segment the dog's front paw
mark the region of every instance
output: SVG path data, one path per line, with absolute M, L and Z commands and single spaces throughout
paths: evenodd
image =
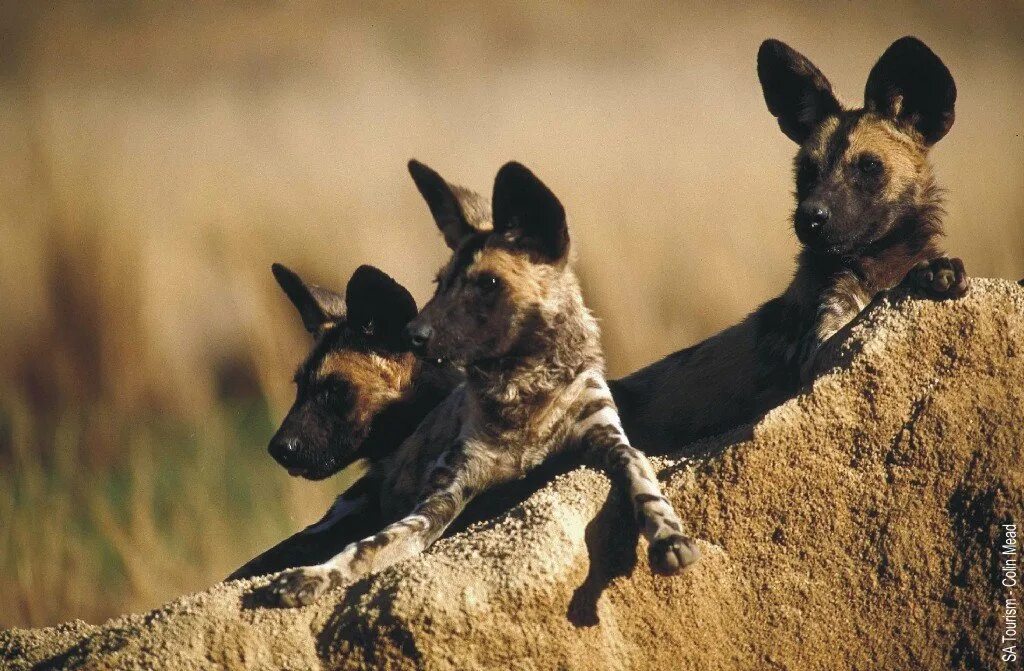
M 923 292 L 928 296 L 935 299 L 952 299 L 959 298 L 965 295 L 969 287 L 969 281 L 962 260 L 958 258 L 941 257 L 928 261 L 922 261 L 909 272 L 905 281 L 910 286 Z
M 314 567 L 304 567 L 285 571 L 273 578 L 263 591 L 267 605 L 279 607 L 291 608 L 305 606 L 313 603 L 327 591 L 342 584 L 341 574 L 337 570 Z
M 648 547 L 648 556 L 651 569 L 654 573 L 667 576 L 676 574 L 699 560 L 700 552 L 693 540 L 680 534 L 674 534 L 666 537 L 654 540 Z

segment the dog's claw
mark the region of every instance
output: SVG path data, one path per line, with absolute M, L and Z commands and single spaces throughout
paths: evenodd
M 648 547 L 648 558 L 653 573 L 667 576 L 674 575 L 698 561 L 700 557 L 700 552 L 693 540 L 680 534 L 674 534 L 667 537 L 654 540 Z

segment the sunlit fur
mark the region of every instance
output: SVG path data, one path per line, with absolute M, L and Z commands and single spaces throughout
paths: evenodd
M 398 447 L 391 427 L 400 419 L 416 422 L 429 410 L 431 402 L 439 402 L 459 377 L 454 370 L 421 361 L 407 351 L 394 351 L 376 347 L 341 321 L 320 335 L 309 357 L 296 373 L 296 400 L 282 423 L 277 436 L 294 435 L 301 441 L 301 460 L 291 469 L 309 479 L 323 479 L 361 458 L 376 460 Z

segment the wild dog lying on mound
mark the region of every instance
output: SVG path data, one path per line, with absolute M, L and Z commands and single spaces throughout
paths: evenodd
M 948 132 L 954 121 L 955 83 L 942 61 L 919 40 L 907 36 L 890 45 L 868 75 L 863 109 L 844 109 L 837 100 L 827 79 L 809 60 L 781 42 L 767 39 L 758 50 L 758 72 L 767 105 L 785 135 L 800 145 L 795 162 L 796 191 L 795 230 L 802 246 L 794 279 L 782 295 L 769 301 L 739 324 L 611 384 L 628 435 L 646 452 L 671 451 L 697 438 L 749 421 L 796 393 L 801 383 L 813 378 L 816 353 L 879 293 L 907 279 L 935 298 L 957 298 L 969 287 L 961 260 L 942 256 L 939 246 L 943 214 L 941 194 L 927 157 L 929 148 Z
M 682 535 L 678 517 L 660 491 L 649 461 L 627 441 L 604 377 L 597 324 L 582 300 L 577 280 L 569 265 L 569 239 L 564 210 L 557 198 L 526 167 L 510 162 L 497 173 L 493 196 L 493 230 L 482 232 L 456 218 L 438 222 L 454 255 L 440 273 L 435 295 L 408 327 L 411 342 L 426 358 L 452 361 L 465 367 L 467 381 L 438 406 L 402 445 L 391 468 L 386 470 L 380 499 L 386 518 L 396 520 L 374 535 L 353 544 L 323 564 L 285 571 L 272 580 L 265 593 L 280 606 L 308 605 L 329 587 L 353 581 L 423 551 L 450 525 L 469 500 L 483 490 L 519 478 L 557 453 L 570 450 L 598 459 L 627 490 L 643 534 L 648 540 L 650 566 L 656 573 L 673 575 L 699 556 L 691 540 Z
M 313 347 L 295 375 L 296 400 L 268 447 L 272 456 L 292 474 L 316 481 L 327 477 L 363 458 L 369 462 L 370 473 L 341 495 L 322 520 L 297 533 L 238 568 L 228 579 L 265 575 L 296 566 L 324 562 L 346 546 L 382 528 L 376 469 L 391 456 L 431 409 L 435 408 L 464 378 L 452 364 L 416 358 L 406 343 L 406 325 L 418 312 L 410 292 L 372 265 L 359 267 L 348 282 L 344 296 L 324 288 L 304 283 L 293 271 L 275 263 L 273 274 L 300 314 L 305 327 L 314 337 Z
M 381 271 L 364 265 L 353 274 L 343 296 L 324 288 L 304 283 L 295 273 L 278 264 L 273 265 L 274 276 L 297 309 L 307 330 L 314 335 L 314 345 L 295 375 L 296 400 L 270 444 L 269 453 L 292 474 L 315 480 L 327 477 L 363 458 L 369 464 L 366 473 L 336 500 L 323 518 L 258 555 L 228 576 L 228 580 L 269 574 L 293 567 L 322 563 L 350 544 L 384 527 L 380 493 L 384 476 L 396 459 L 397 450 L 429 412 L 465 379 L 461 372 L 450 363 L 434 359 L 420 360 L 412 353 L 405 330 L 408 322 L 418 313 L 412 294 Z M 431 169 L 413 160 L 408 168 L 441 231 L 475 230 L 482 233 L 492 229 L 490 201 L 473 191 L 448 183 Z M 459 241 L 447 240 L 451 247 Z

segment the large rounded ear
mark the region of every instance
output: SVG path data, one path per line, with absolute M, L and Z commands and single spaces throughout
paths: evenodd
M 362 265 L 354 272 L 348 283 L 346 290 L 347 320 L 350 326 L 366 335 L 385 340 L 403 337 L 405 326 L 418 314 L 414 298 L 404 287 L 382 271 L 372 266 Z
M 954 123 L 957 91 L 952 75 L 940 58 L 918 39 L 908 36 L 895 41 L 883 54 L 870 72 L 865 89 L 865 106 L 868 110 L 910 126 L 921 134 L 926 144 L 930 146 L 945 136 Z
M 808 59 L 781 41 L 770 39 L 761 44 L 757 58 L 757 69 L 767 107 L 777 119 L 779 126 L 785 135 L 798 144 L 803 144 L 814 130 L 824 119 L 841 112 L 841 106 L 832 91 L 830 82 Z
M 275 263 L 272 267 L 273 276 L 297 309 L 307 331 L 314 333 L 344 317 L 344 299 L 333 291 L 310 284 L 306 284 L 298 275 L 283 265 Z
M 494 229 L 507 241 L 518 247 L 539 253 L 542 259 L 551 262 L 563 261 L 568 254 L 569 238 L 564 208 L 555 195 L 527 168 L 515 161 L 504 165 L 496 176 L 493 195 Z
M 408 169 L 419 191 L 427 203 L 433 217 L 449 248 L 455 251 L 466 238 L 478 232 L 491 230 L 491 216 L 490 207 L 485 198 L 466 188 L 450 184 L 435 171 L 424 164 L 413 159 L 408 162 Z

